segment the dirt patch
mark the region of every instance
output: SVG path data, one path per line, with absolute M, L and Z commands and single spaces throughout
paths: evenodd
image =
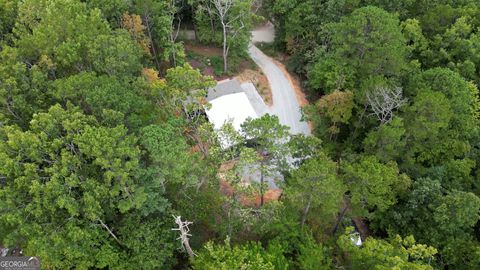
M 186 51 L 190 51 L 195 53 L 198 54 L 209 57 L 216 56 L 220 56 L 221 58 L 223 54 L 223 50 L 220 48 L 210 46 L 202 45 L 184 44 L 184 47 Z
M 203 63 L 200 62 L 200 61 L 193 59 L 188 61 L 191 67 L 195 69 L 203 69 L 203 65 L 204 67 Z
M 222 75 L 220 75 L 216 72 L 214 67 L 206 65 L 198 60 L 194 59 L 189 59 L 188 62 L 194 69 L 196 69 L 200 70 L 201 74 L 205 76 L 209 76 L 213 77 L 216 81 L 219 81 L 232 78 L 230 77 L 232 76 L 220 74 Z
M 261 205 L 261 195 L 257 194 L 256 195 L 248 197 L 241 197 L 240 200 L 241 204 L 245 206 L 254 207 L 259 208 Z M 264 204 L 274 201 L 278 201 L 282 193 L 282 189 L 269 189 L 265 192 L 264 197 Z
M 217 47 L 202 45 L 192 44 L 188 43 L 184 45 L 188 63 L 195 69 L 199 69 L 202 74 L 206 76 L 212 76 L 216 80 L 222 80 L 228 78 L 229 76 L 223 74 L 223 66 L 222 49 Z
M 262 71 L 258 69 L 256 70 L 248 69 L 244 69 L 237 77 L 240 82 L 242 83 L 247 82 L 251 82 L 256 88 L 260 95 L 268 106 L 272 106 L 272 93 L 270 85 L 268 79 Z
M 221 164 L 218 175 L 220 180 L 220 191 L 223 195 L 227 196 L 231 196 L 235 193 L 238 193 L 235 195 L 239 196 L 240 203 L 244 206 L 251 207 L 260 207 L 261 203 L 261 195 L 257 193 L 253 194 L 243 194 L 235 192 L 235 187 L 225 180 L 224 173 L 230 170 L 235 166 L 236 160 L 231 160 Z M 268 188 L 264 194 L 264 203 L 266 203 L 279 200 L 283 190 L 276 188 Z M 249 185 L 251 184 L 246 182 L 241 185 Z
M 254 194 L 249 196 L 247 195 L 240 195 L 240 203 L 244 206 L 251 207 L 255 207 L 257 208 L 261 206 L 261 194 Z M 274 201 L 278 201 L 282 193 L 281 189 L 275 188 L 277 189 L 269 189 L 265 192 L 264 197 L 264 204 Z M 228 196 L 232 196 L 236 190 L 226 181 L 220 180 L 220 191 L 223 195 Z
M 216 76 L 215 73 L 214 68 L 208 66 L 204 68 L 202 73 L 204 74 L 202 75 L 211 76 L 215 77 L 218 81 L 218 79 L 222 79 L 223 76 Z
M 226 75 L 223 71 L 223 53 L 222 49 L 217 47 L 205 45 L 189 43 L 186 43 L 184 46 L 188 61 L 192 67 L 199 69 L 202 74 L 208 76 L 212 76 L 215 80 L 219 81 L 227 79 L 232 77 L 246 69 L 251 69 L 255 66 L 253 62 L 249 59 L 238 60 L 236 63 L 232 62 L 229 63 L 229 71 Z

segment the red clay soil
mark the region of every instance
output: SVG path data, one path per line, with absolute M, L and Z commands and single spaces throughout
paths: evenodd
M 265 192 L 264 197 L 264 202 L 265 204 L 273 201 L 277 201 L 282 193 L 282 189 L 269 189 Z M 240 201 L 241 201 L 242 205 L 252 207 L 257 207 L 257 208 L 261 206 L 261 195 L 257 195 L 252 198 L 248 197 L 242 197 Z
M 261 203 L 261 195 L 257 194 L 253 196 L 243 196 L 240 198 L 240 202 L 243 206 L 254 207 L 260 207 Z M 269 189 L 265 192 L 264 197 L 264 203 L 268 203 L 273 201 L 277 201 L 280 197 L 282 190 L 280 189 Z M 234 188 L 227 182 L 223 180 L 220 180 L 220 189 L 221 193 L 227 196 L 231 196 L 234 192 Z
M 235 164 L 235 160 L 230 160 L 232 161 L 225 162 L 220 166 L 219 170 L 220 174 L 219 173 L 220 179 L 220 192 L 226 196 L 232 196 L 235 190 L 228 182 L 222 179 L 221 173 L 226 171 L 232 169 Z M 242 196 L 240 199 L 241 204 L 245 206 L 254 207 L 260 207 L 261 199 L 260 193 L 253 196 Z M 275 201 L 279 199 L 282 192 L 282 189 L 268 189 L 264 195 L 264 203 L 269 203 L 267 202 Z

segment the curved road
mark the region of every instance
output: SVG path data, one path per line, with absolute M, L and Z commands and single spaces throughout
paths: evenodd
M 248 52 L 250 56 L 261 69 L 268 79 L 271 87 L 273 104 L 270 108 L 271 113 L 278 116 L 281 124 L 289 126 L 292 134 L 301 134 L 310 135 L 310 129 L 307 123 L 301 120 L 301 116 L 300 105 L 297 99 L 294 88 L 290 81 L 283 72 L 272 59 L 259 50 L 255 45 L 250 44 Z
M 267 56 L 256 47 L 253 42 L 273 42 L 275 34 L 274 27 L 271 23 L 268 23 L 263 26 L 259 27 L 252 31 L 252 43 L 249 46 L 249 55 L 260 68 L 267 77 L 272 91 L 272 98 L 273 104 L 269 109 L 270 113 L 278 116 L 281 124 L 289 126 L 291 133 L 296 134 L 302 133 L 306 135 L 312 134 L 307 123 L 301 120 L 300 106 L 296 96 L 294 88 L 290 81 L 283 72 L 271 58 Z M 185 32 L 188 39 L 195 39 L 195 34 L 193 30 L 189 30 Z

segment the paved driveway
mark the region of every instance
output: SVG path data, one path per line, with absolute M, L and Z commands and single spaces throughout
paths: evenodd
M 292 134 L 301 134 L 310 135 L 310 129 L 307 123 L 301 120 L 300 104 L 297 98 L 292 84 L 281 69 L 273 60 L 258 49 L 254 44 L 250 44 L 248 52 L 250 56 L 268 78 L 272 92 L 272 99 L 273 103 L 270 109 L 271 113 L 278 116 L 281 124 L 289 126 Z

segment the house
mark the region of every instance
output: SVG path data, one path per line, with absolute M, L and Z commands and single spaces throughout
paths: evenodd
M 206 107 L 205 113 L 208 119 L 213 125 L 215 130 L 219 130 L 226 122 L 231 122 L 236 131 L 240 131 L 242 123 L 249 118 L 255 119 L 260 117 L 269 112 L 268 108 L 252 83 L 246 83 L 240 84 L 237 78 L 219 82 L 215 88 L 209 89 L 207 96 L 207 100 L 210 105 Z M 281 192 L 276 185 L 274 179 L 281 179 L 282 175 L 278 173 L 274 175 L 265 176 L 265 181 L 268 185 L 267 196 L 268 200 L 276 200 L 280 196 Z M 257 168 L 245 168 L 242 178 L 245 183 L 256 182 L 260 182 L 260 173 Z M 231 147 L 234 143 L 228 137 L 223 137 L 219 134 L 220 146 L 224 149 Z M 244 198 L 244 204 L 253 205 L 259 204 L 259 196 L 251 198 Z M 226 181 L 224 191 L 229 189 Z
M 231 122 L 236 131 L 240 131 L 242 123 L 249 118 L 255 119 L 260 117 L 267 113 L 268 109 L 262 98 L 260 96 L 252 83 L 248 83 L 240 84 L 237 79 L 233 79 L 219 82 L 215 88 L 208 89 L 207 100 L 210 105 L 206 108 L 205 112 L 208 119 L 217 131 L 226 123 Z M 228 138 L 221 138 L 221 146 L 225 149 L 231 146 L 229 142 Z

